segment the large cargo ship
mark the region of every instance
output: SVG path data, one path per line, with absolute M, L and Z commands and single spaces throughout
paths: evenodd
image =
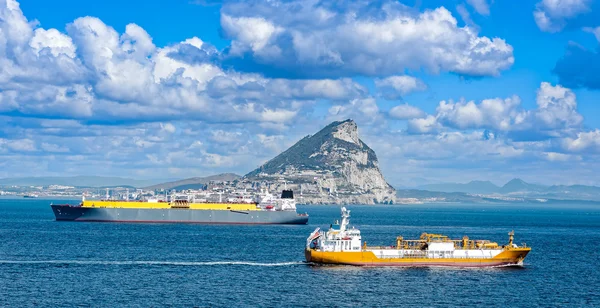
M 284 190 L 280 198 L 268 195 L 259 202 L 196 202 L 185 199 L 174 199 L 170 201 L 147 200 L 143 201 L 108 200 L 84 200 L 78 205 L 63 204 L 59 205 L 50 204 L 57 221 L 114 222 L 171 223 L 233 224 L 306 224 L 308 220 L 308 214 L 298 214 L 296 210 L 296 204 L 291 190 Z
M 366 242 L 362 242 L 360 230 L 353 228 L 348 228 L 350 211 L 342 207 L 342 219 L 338 230 L 331 227 L 328 231 L 324 232 L 317 228 L 307 239 L 305 254 L 306 261 L 319 264 L 336 264 L 366 266 L 395 266 L 418 267 L 436 266 L 457 267 L 488 267 L 511 266 L 523 266 L 523 261 L 531 249 L 524 244 L 520 246 L 514 244 L 514 232 L 510 231 L 508 244 L 503 246 L 487 240 L 472 240 L 467 237 L 457 240 L 453 240 L 444 235 L 423 233 L 419 239 L 413 240 L 407 240 L 400 236 L 396 240 L 395 246 L 379 247 L 369 247 Z

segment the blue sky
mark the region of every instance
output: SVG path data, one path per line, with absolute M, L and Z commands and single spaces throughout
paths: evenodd
M 487 0 L 431 1 L 238 1 L 73 1 L 0 1 L 0 177 L 91 174 L 145 178 L 181 178 L 226 172 L 247 173 L 303 137 L 332 121 L 352 118 L 358 123 L 362 139 L 377 152 L 382 170 L 392 185 L 409 187 L 427 183 L 490 180 L 500 185 L 514 177 L 542 184 L 599 184 L 600 124 L 600 79 L 599 75 L 600 5 L 596 0 L 571 0 L 499 1 Z

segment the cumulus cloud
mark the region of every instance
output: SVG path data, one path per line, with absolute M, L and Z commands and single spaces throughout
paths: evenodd
M 576 95 L 569 89 L 559 85 L 553 86 L 549 83 L 543 81 L 537 93 L 536 103 L 538 108 L 534 110 L 533 115 L 537 121 L 537 125 L 543 129 L 553 130 L 558 129 L 578 127 L 583 123 L 583 117 L 577 111 Z
M 18 1 L 10 0 L 1 0 L 0 5 L 0 68 L 0 90 L 18 87 L 18 80 L 28 80 L 34 82 L 43 82 L 57 84 L 71 83 L 84 77 L 84 73 L 78 60 L 74 58 L 75 47 L 69 37 L 54 29 L 47 30 L 41 29 L 34 29 L 21 12 Z
M 435 117 L 431 115 L 427 115 L 426 117 L 412 119 L 408 121 L 407 132 L 415 134 L 426 134 L 437 133 L 441 128 L 440 124 Z
M 297 102 L 323 99 L 336 101 L 365 96 L 368 91 L 350 79 L 300 80 L 269 79 L 257 74 L 246 74 L 221 68 L 217 62 L 218 50 L 196 36 L 166 47 L 156 47 L 149 33 L 136 24 L 128 24 L 122 34 L 96 17 L 81 17 L 66 26 L 67 35 L 55 29 L 36 28 L 28 22 L 15 0 L 0 2 L 0 62 L 0 113 L 30 117 L 74 119 L 88 123 L 113 124 L 126 122 L 167 121 L 186 119 L 210 122 L 252 122 L 284 128 L 291 123 L 299 112 L 307 110 L 310 105 Z M 259 40 L 262 34 L 254 33 L 247 40 Z M 255 48 L 264 49 L 259 43 Z
M 422 91 L 427 88 L 424 82 L 423 82 L 417 78 L 410 76 L 402 75 L 400 76 L 391 76 L 386 78 L 380 79 L 375 79 L 375 84 L 381 95 L 386 99 L 390 100 L 394 100 L 398 99 L 407 94 L 416 91 Z
M 519 125 L 523 123 L 527 115 L 523 110 L 520 110 L 520 98 L 515 96 L 510 98 L 504 99 L 499 98 L 482 100 L 478 105 L 473 101 L 461 101 L 457 102 L 449 101 L 441 101 L 436 110 L 436 116 L 439 122 L 447 126 L 461 129 L 476 128 L 489 128 L 501 130 L 508 130 L 513 129 L 515 125 Z
M 590 12 L 592 1 L 590 0 L 542 0 L 541 2 L 537 3 L 536 8 L 533 14 L 536 23 L 541 30 L 547 32 L 557 32 L 566 27 L 569 22 L 573 22 L 574 18 L 582 14 Z
M 417 118 L 421 118 L 426 116 L 425 112 L 418 108 L 407 104 L 404 104 L 393 107 L 389 112 L 390 117 L 397 119 L 404 120 L 412 119 Z
M 591 152 L 600 153 L 600 130 L 596 129 L 595 130 L 586 132 L 578 132 L 574 138 L 568 137 L 561 140 L 561 145 L 564 150 L 571 152 Z
M 286 1 L 229 2 L 224 5 L 221 12 L 221 24 L 224 34 L 232 40 L 228 53 L 228 61 L 238 69 L 253 71 L 259 70 L 270 76 L 289 76 L 305 78 L 309 76 L 332 77 L 361 75 L 376 76 L 387 76 L 402 73 L 406 70 L 426 70 L 433 73 L 446 71 L 469 76 L 483 76 L 498 75 L 514 63 L 513 48 L 502 39 L 480 36 L 471 28 L 458 26 L 456 20 L 448 10 L 442 7 L 417 14 L 405 6 L 395 1 L 384 1 L 376 3 L 343 1 L 335 3 L 325 2 Z
M 440 102 L 434 114 L 411 119 L 408 121 L 407 132 L 415 134 L 433 134 L 445 131 L 484 130 L 486 139 L 496 139 L 496 132 L 517 140 L 545 140 L 549 138 L 561 138 L 572 135 L 577 132 L 582 130 L 583 117 L 578 113 L 576 97 L 573 91 L 560 85 L 555 86 L 543 81 L 537 91 L 536 109 L 526 110 L 521 104 L 521 100 L 517 95 L 505 99 L 499 98 L 485 99 L 480 102 L 462 100 L 458 101 L 449 100 Z M 403 106 L 399 110 L 410 108 L 410 106 Z

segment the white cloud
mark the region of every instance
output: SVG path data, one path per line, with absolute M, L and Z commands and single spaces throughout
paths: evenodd
M 399 119 L 402 120 L 406 120 L 416 118 L 422 118 L 426 116 L 425 112 L 418 108 L 407 104 L 403 104 L 394 107 L 389 111 L 389 115 L 393 118 Z
M 427 115 L 426 117 L 420 118 L 412 119 L 408 121 L 408 132 L 418 134 L 425 134 L 436 133 L 440 130 L 441 126 L 435 117 L 431 115 Z
M 525 121 L 526 113 L 520 107 L 520 101 L 519 97 L 514 96 L 506 99 L 495 98 L 482 100 L 480 104 L 477 104 L 473 101 L 461 101 L 457 102 L 449 101 L 441 101 L 436 110 L 436 115 L 439 122 L 447 126 L 461 129 L 476 128 L 489 128 L 506 131 L 513 129 L 515 125 L 520 125 Z
M 15 112 L 26 115 L 42 115 L 45 117 L 64 117 L 85 118 L 92 115 L 92 108 L 93 94 L 90 87 L 78 84 L 69 86 L 38 85 L 34 84 L 30 85 L 26 84 L 20 90 L 6 90 L 0 94 L 0 111 L 7 112 Z
M 584 118 L 578 113 L 575 94 L 569 89 L 558 85 L 554 86 L 546 82 L 542 82 L 537 92 L 536 109 L 526 111 L 521 105 L 521 99 L 517 96 L 504 99 L 499 98 L 485 99 L 480 102 L 461 100 L 457 102 L 451 101 L 441 101 L 436 109 L 436 113 L 426 118 L 411 120 L 409 124 L 409 131 L 416 133 L 429 133 L 440 127 L 463 130 L 474 129 L 491 129 L 504 132 L 525 132 L 545 137 L 552 136 L 557 137 L 569 134 L 576 130 L 580 129 Z
M 165 121 L 188 119 L 218 122 L 227 121 L 258 122 L 262 125 L 277 125 L 279 130 L 287 127 L 300 111 L 310 110 L 310 103 L 301 103 L 297 100 L 315 101 L 319 99 L 334 100 L 346 100 L 363 96 L 369 91 L 350 79 L 298 80 L 268 79 L 256 74 L 246 74 L 221 69 L 214 61 L 218 52 L 213 47 L 196 37 L 165 47 L 156 47 L 148 33 L 137 24 L 128 24 L 122 34 L 95 17 L 81 17 L 66 26 L 68 35 L 53 29 L 34 28 L 27 20 L 16 2 L 10 0 L 5 7 L 0 6 L 0 50 L 11 51 L 0 54 L 0 113 L 15 113 L 30 117 L 75 119 L 96 122 L 120 123 L 130 121 Z M 268 34 L 246 33 L 246 40 L 266 39 Z M 263 42 L 252 45 L 256 50 L 263 49 Z
M 165 132 L 170 134 L 175 133 L 176 129 L 176 128 L 173 124 L 169 123 L 160 123 L 161 130 Z
M 379 108 L 374 98 L 368 97 L 369 98 L 354 99 L 343 105 L 335 105 L 329 108 L 328 113 L 328 121 L 343 120 L 350 118 L 357 120 L 364 123 L 374 123 L 380 119 Z
M 368 2 L 341 2 L 334 5 L 327 2 L 316 4 L 311 2 L 295 1 L 287 2 L 272 1 L 250 4 L 239 2 L 228 3 L 223 6 L 221 21 L 224 32 L 232 41 L 230 57 L 239 62 L 242 52 L 247 61 L 254 61 L 257 68 L 266 66 L 277 70 L 279 74 L 306 76 L 346 76 L 359 75 L 382 76 L 398 74 L 408 70 L 424 69 L 430 72 L 448 71 L 463 75 L 478 76 L 498 75 L 513 64 L 513 48 L 502 39 L 481 37 L 469 27 L 459 28 L 456 20 L 448 10 L 442 7 L 416 14 L 403 5 L 393 1 L 382 1 L 376 17 L 367 6 Z
M 467 3 L 473 7 L 479 14 L 488 16 L 490 13 L 489 5 L 487 0 L 467 0 Z
M 473 21 L 468 10 L 467 9 L 463 4 L 456 5 L 456 9 L 458 13 L 461 17 L 464 23 L 469 26 L 475 28 L 473 29 L 479 30 L 479 26 Z
M 596 129 L 595 130 L 586 132 L 581 132 L 577 133 L 575 138 L 566 137 L 561 140 L 561 145 L 563 149 L 569 152 L 591 152 L 600 153 L 600 130 Z
M 584 27 L 583 30 L 590 33 L 594 34 L 594 35 L 598 42 L 600 42 L 600 27 L 594 27 L 596 28 L 588 27 Z
M 37 148 L 34 141 L 30 139 L 12 139 L 14 140 L 6 139 L 1 139 L 0 137 L 0 145 L 4 145 L 7 148 L 13 151 L 18 152 L 30 152 L 37 151 Z
M 539 126 L 545 129 L 557 129 L 575 127 L 580 126 L 583 121 L 583 117 L 577 112 L 577 104 L 575 94 L 569 89 L 559 85 L 553 86 L 547 82 L 542 82 L 540 88 L 538 89 L 536 102 L 538 107 L 535 111 L 534 114 Z
M 69 38 L 54 29 L 45 30 L 41 29 L 34 30 L 22 13 L 17 2 L 13 0 L 0 2 L 0 68 L 0 90 L 18 87 L 18 80 L 26 80 L 56 84 L 73 82 L 82 79 L 84 72 L 81 68 L 78 60 L 73 58 L 74 47 Z
M 547 152 L 543 153 L 543 156 L 546 160 L 554 162 L 562 162 L 574 160 L 582 160 L 581 156 L 565 154 L 561 153 L 553 152 Z
M 561 30 L 565 27 L 568 20 L 577 16 L 590 10 L 591 0 L 543 0 L 537 4 L 534 13 L 534 19 L 540 30 L 548 32 L 556 32 Z
M 265 109 L 261 114 L 261 119 L 266 122 L 279 123 L 284 123 L 289 121 L 296 116 L 297 112 L 296 111 L 284 110 L 279 109 L 273 110 L 269 109 Z
M 54 57 L 58 57 L 63 54 L 71 58 L 75 58 L 75 51 L 76 49 L 70 37 L 61 33 L 55 29 L 51 29 L 47 30 L 39 28 L 34 31 L 34 36 L 30 39 L 29 45 L 38 55 L 43 52 L 47 49 Z
M 242 133 L 238 131 L 226 131 L 222 130 L 218 129 L 220 130 L 215 130 L 210 132 L 211 134 L 211 141 L 219 143 L 230 144 L 236 143 L 240 142 L 243 137 Z
M 231 51 L 233 55 L 240 55 L 244 53 L 247 48 L 263 57 L 277 56 L 281 56 L 280 49 L 275 46 L 267 46 L 271 39 L 284 30 L 264 18 L 258 17 L 245 17 L 233 18 L 230 16 L 223 14 L 221 16 L 221 25 L 226 33 L 230 36 L 236 38 L 236 41 L 232 42 Z
M 383 97 L 389 100 L 393 100 L 398 99 L 407 94 L 416 91 L 424 91 L 427 87 L 422 81 L 417 78 L 410 76 L 402 75 L 400 76 L 392 76 L 382 79 L 375 79 L 375 84 L 377 88 L 381 93 Z

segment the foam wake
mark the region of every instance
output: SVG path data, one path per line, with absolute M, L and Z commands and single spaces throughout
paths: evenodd
M 167 266 L 226 266 L 230 265 L 253 266 L 273 267 L 276 266 L 284 266 L 305 265 L 305 262 L 289 262 L 269 263 L 265 263 L 242 261 L 211 261 L 197 262 L 175 261 L 115 261 L 93 260 L 0 260 L 0 264 L 47 264 L 70 265 L 144 265 Z

